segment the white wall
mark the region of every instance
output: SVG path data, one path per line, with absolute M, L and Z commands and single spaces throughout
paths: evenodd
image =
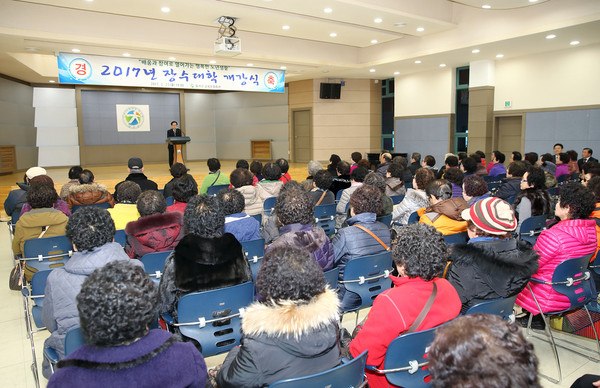
M 43 88 L 35 87 L 33 91 L 33 106 L 35 110 L 35 125 L 37 129 L 38 165 L 43 167 L 80 165 L 78 135 L 76 102 L 74 89 Z
M 579 47 L 572 47 L 568 49 L 508 60 L 496 61 L 494 111 L 504 110 L 504 100 L 512 100 L 512 110 L 518 110 L 560 107 L 573 107 L 600 104 L 600 71 L 598 67 L 600 60 L 600 45 Z
M 441 69 L 435 71 L 419 73 L 403 76 L 397 76 L 395 79 L 395 117 L 418 116 L 424 116 L 454 113 L 455 77 L 455 69 Z
M 183 129 L 184 133 L 192 139 L 185 147 L 186 151 L 185 156 L 186 160 L 193 160 L 206 159 L 217 156 L 216 147 L 215 119 L 214 110 L 214 94 L 198 92 L 190 93 L 184 93 L 185 109 L 185 126 Z

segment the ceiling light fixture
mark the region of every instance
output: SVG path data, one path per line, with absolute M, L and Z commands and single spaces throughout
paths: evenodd
M 161 10 L 164 13 L 169 13 L 171 11 L 169 7 L 162 7 Z
M 446 64 L 442 63 L 443 64 L 438 65 L 443 68 L 444 67 L 446 67 Z
M 329 36 L 332 37 L 336 37 L 337 35 L 337 33 L 333 32 L 334 33 L 330 33 Z
M 282 29 L 285 30 L 289 30 L 290 28 L 290 26 L 289 25 L 286 25 L 282 26 Z
M 574 46 L 580 44 L 580 42 L 576 40 L 573 41 L 572 42 L 571 40 L 570 45 Z
M 497 53 L 496 58 L 502 58 L 505 56 L 502 54 L 498 54 Z
M 374 44 L 378 43 L 378 40 L 374 39 L 370 41 L 372 42 L 370 43 Z
M 485 9 L 491 9 L 491 5 L 487 5 L 486 3 L 486 5 L 482 5 L 482 8 Z
M 416 64 L 420 64 L 423 62 L 420 60 L 415 60 L 414 63 Z
M 547 39 L 553 39 L 557 36 L 553 34 L 550 34 L 545 37 Z
M 381 23 L 383 20 L 380 18 L 375 18 L 374 21 L 374 23 Z
M 330 8 L 326 8 L 322 11 L 325 13 L 332 13 L 332 9 Z
M 123 53 L 122 55 L 126 57 L 128 57 L 132 54 L 128 53 Z
M 285 66 L 281 66 L 280 68 L 281 70 L 285 70 L 288 68 Z
M 70 50 L 75 53 L 79 53 L 80 51 L 80 49 L 79 49 L 73 48 L 75 49 Z
M 539 0 L 529 0 L 530 3 L 534 3 L 538 1 Z
M 419 32 L 423 32 L 425 29 L 422 27 L 418 27 L 416 30 Z
M 216 64 L 216 60 L 210 60 L 209 63 L 212 64 Z
M 53 80 L 49 80 L 50 83 L 54 83 L 57 81 Z
M 392 74 L 396 75 L 399 75 L 401 73 L 397 71 Z
M 173 61 L 177 60 L 176 59 L 176 57 L 169 57 L 168 60 Z
M 376 69 L 372 69 L 374 68 L 370 69 L 369 68 L 369 72 L 373 73 L 377 70 Z
M 254 64 L 252 63 L 248 63 L 247 66 L 250 67 L 254 66 Z
M 476 54 L 480 52 L 480 50 L 478 49 L 474 49 L 473 48 L 472 53 Z

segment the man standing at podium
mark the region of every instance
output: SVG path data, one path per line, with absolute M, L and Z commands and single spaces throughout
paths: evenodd
M 176 121 L 172 121 L 171 123 L 171 127 L 172 128 L 167 131 L 167 137 L 181 137 L 182 133 L 180 128 L 176 128 L 178 127 L 178 122 Z M 173 164 L 174 160 L 174 147 L 172 144 L 168 144 L 169 160 L 169 164 L 170 168 Z

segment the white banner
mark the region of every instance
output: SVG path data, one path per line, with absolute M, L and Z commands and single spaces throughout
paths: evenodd
M 116 107 L 117 131 L 121 132 L 135 132 L 150 131 L 150 124 L 149 105 L 123 105 L 117 104 Z

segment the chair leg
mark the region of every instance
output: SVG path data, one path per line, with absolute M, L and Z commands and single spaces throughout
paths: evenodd
M 587 307 L 587 305 L 584 306 L 584 307 L 589 319 L 595 336 L 597 348 L 597 351 L 600 358 L 600 342 L 598 336 L 597 329 L 596 331 L 595 325 L 593 321 L 590 313 Z M 589 358 L 593 361 L 597 362 L 598 360 L 588 357 Z

